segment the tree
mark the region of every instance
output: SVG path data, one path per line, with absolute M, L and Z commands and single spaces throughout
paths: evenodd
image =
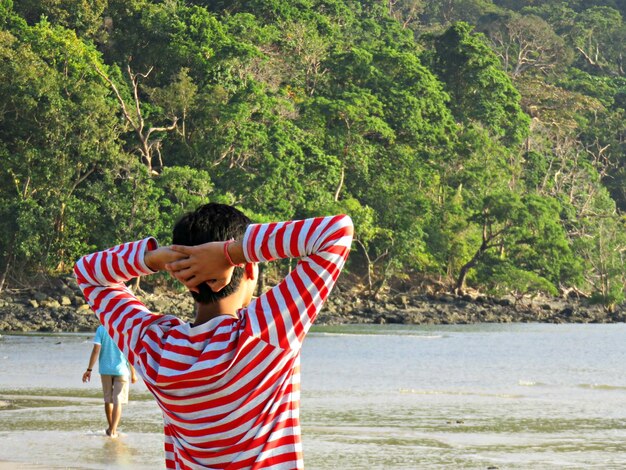
M 515 305 L 521 304 L 524 298 L 530 298 L 529 306 L 535 297 L 541 294 L 552 296 L 558 295 L 558 291 L 555 286 L 546 279 L 533 272 L 520 269 L 505 260 L 503 260 L 493 256 L 492 260 L 483 263 L 483 268 L 475 277 L 475 281 L 486 287 L 487 292 L 493 295 L 511 295 L 515 300 Z
M 329 39 L 321 35 L 314 27 L 301 22 L 285 23 L 281 28 L 284 32 L 284 42 L 286 50 L 290 52 L 289 56 L 295 58 L 293 66 L 290 70 L 294 78 L 301 76 L 301 79 L 292 81 L 294 86 L 298 86 L 303 88 L 305 94 L 310 96 L 314 94 L 318 85 L 319 80 L 328 72 L 328 68 L 324 66 L 324 62 L 328 56 L 330 47 Z
M 480 229 L 472 220 L 473 214 L 481 210 L 482 201 L 486 195 L 510 191 L 510 185 L 514 175 L 511 163 L 512 152 L 490 136 L 486 130 L 476 124 L 458 129 L 458 138 L 450 155 L 435 166 L 436 175 L 433 179 L 437 184 L 432 188 L 433 192 L 429 198 L 432 202 L 431 218 L 425 223 L 426 241 L 438 274 L 445 275 L 447 279 L 456 279 L 461 268 L 474 253 L 482 233 Z
M 187 137 L 186 126 L 186 121 L 188 116 L 195 106 L 198 88 L 189 75 L 189 69 L 183 68 L 173 77 L 173 81 L 164 87 L 158 88 L 150 88 L 146 87 L 146 92 L 150 96 L 152 103 L 162 109 L 164 114 L 172 123 L 176 122 L 175 130 L 185 139 Z
M 437 2 L 428 2 L 423 15 L 432 23 L 438 23 L 446 27 L 456 22 L 463 21 L 472 24 L 476 24 L 483 15 L 497 11 L 497 9 L 491 1 L 485 0 L 444 0 Z
M 520 96 L 501 66 L 498 59 L 486 43 L 483 35 L 472 33 L 472 27 L 465 23 L 457 23 L 440 36 L 432 38 L 435 53 L 428 54 L 427 58 L 433 69 L 443 82 L 451 98 L 450 107 L 456 119 L 465 124 L 479 122 L 494 135 L 502 138 L 505 145 L 518 145 L 528 133 L 529 118 L 520 108 Z
M 573 8 L 575 7 L 569 2 L 544 2 L 524 7 L 520 13 L 525 14 L 536 15 L 542 18 L 551 25 L 556 34 L 565 39 L 569 37 L 572 28 L 576 21 L 577 13 Z
M 179 117 L 177 116 L 170 116 L 171 121 L 169 125 L 165 126 L 151 126 L 147 127 L 142 108 L 139 89 L 140 80 L 148 78 L 153 68 L 144 73 L 137 73 L 133 72 L 129 62 L 127 68 L 128 79 L 130 80 L 132 95 L 132 106 L 128 105 L 126 101 L 115 84 L 98 65 L 94 66 L 97 72 L 111 88 L 114 93 L 126 122 L 134 132 L 140 142 L 135 148 L 140 154 L 142 163 L 147 166 L 149 173 L 158 173 L 157 169 L 163 169 L 163 162 L 161 154 L 161 139 L 151 136 L 156 132 L 170 132 L 176 129 Z M 158 166 L 153 163 L 154 156 L 158 156 Z
M 30 24 L 34 24 L 44 17 L 52 24 L 61 26 L 76 32 L 78 36 L 99 39 L 103 36 L 105 29 L 102 15 L 108 4 L 108 0 L 19 0 L 15 6 L 15 11 L 27 20 Z
M 403 28 L 415 29 L 419 23 L 421 14 L 423 13 L 426 7 L 426 3 L 422 0 L 388 0 L 389 14 L 396 20 L 401 23 Z
M 605 193 L 595 198 L 593 215 L 580 219 L 577 224 L 578 232 L 574 242 L 574 246 L 588 268 L 584 272 L 585 287 L 590 292 L 592 301 L 600 304 L 609 312 L 613 312 L 618 304 L 624 301 L 624 292 L 626 285 L 626 277 L 624 273 L 624 254 L 626 250 L 626 238 L 624 234 L 624 220 L 615 213 L 604 215 L 613 204 Z M 610 206 L 602 208 L 606 205 Z
M 622 40 L 624 36 L 624 27 L 620 12 L 610 7 L 592 7 L 582 12 L 577 16 L 576 21 L 571 33 L 574 44 L 584 62 L 593 69 L 608 69 L 624 75 Z
M 528 71 L 533 71 L 545 74 L 551 72 L 557 67 L 567 65 L 568 58 L 568 50 L 563 39 L 557 35 L 546 21 L 536 15 L 524 15 L 512 14 L 504 17 L 499 17 L 492 21 L 484 22 L 481 28 L 489 39 L 501 60 L 505 70 L 509 72 L 514 78 Z
M 561 282 L 575 281 L 581 269 L 572 254 L 564 229 L 560 223 L 559 206 L 555 200 L 531 194 L 521 197 L 514 193 L 506 192 L 486 196 L 482 202 L 480 210 L 470 220 L 481 227 L 480 243 L 471 258 L 461 267 L 456 283 L 456 292 L 463 292 L 466 278 L 472 268 L 480 270 L 480 264 L 490 257 L 492 266 L 495 259 L 499 259 L 509 264 L 511 275 L 510 280 L 521 279 L 521 271 L 532 273 L 526 276 L 526 280 L 542 278 L 546 285 L 551 285 L 548 291 L 554 291 Z M 508 272 L 500 267 L 501 274 Z M 494 257 L 494 252 L 498 252 L 498 258 Z
M 384 49 L 367 50 L 355 48 L 348 52 L 334 55 L 327 63 L 332 71 L 325 86 L 320 88 L 318 95 L 303 103 L 302 116 L 298 121 L 320 144 L 327 154 L 336 156 L 341 165 L 334 198 L 338 204 L 344 199 L 355 199 L 361 206 L 373 209 L 377 215 L 375 222 L 377 236 L 359 238 L 361 250 L 357 256 L 363 256 L 374 293 L 380 291 L 390 277 L 428 264 L 423 226 L 426 222 L 429 203 L 426 196 L 429 192 L 433 174 L 431 167 L 450 152 L 456 129 L 445 103 L 447 99 L 435 77 L 420 62 L 415 53 Z
M 12 273 L 18 277 L 34 270 L 42 273 L 60 271 L 86 248 L 84 235 L 91 223 L 81 213 L 82 202 L 76 194 L 93 174 L 114 168 L 124 157 L 119 144 L 116 117 L 111 115 L 107 89 L 102 85 L 91 65 L 100 61 L 97 52 L 70 31 L 43 21 L 33 26 L 18 25 L 13 32 L 0 31 L 0 101 L 2 105 L 0 116 L 0 154 L 2 158 L 0 169 L 1 213 L 14 222 L 0 237 L 3 279 Z
M 569 284 L 583 289 L 585 293 L 604 305 L 609 311 L 620 301 L 623 290 L 622 274 L 616 268 L 621 262 L 622 239 L 619 234 L 621 224 L 615 210 L 615 202 L 611 199 L 602 182 L 620 175 L 612 161 L 613 145 L 619 148 L 619 143 L 607 139 L 616 129 L 606 121 L 607 111 L 599 99 L 557 87 L 522 81 L 526 104 L 533 109 L 534 118 L 530 137 L 527 143 L 527 162 L 532 162 L 534 186 L 540 194 L 559 200 L 561 207 L 561 219 L 572 251 L 576 254 L 580 268 L 570 267 L 570 273 L 579 272 L 578 276 L 571 275 Z M 589 75 L 575 72 L 564 84 L 570 88 L 585 89 L 588 85 Z M 611 93 L 602 79 L 593 87 L 598 97 L 610 104 Z M 561 288 L 568 285 L 562 280 Z

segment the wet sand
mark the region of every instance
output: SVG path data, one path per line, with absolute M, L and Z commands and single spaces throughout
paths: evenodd
M 302 350 L 302 422 L 305 465 L 309 470 L 409 470 L 441 468 L 482 469 L 493 467 L 507 470 L 593 468 L 620 470 L 626 468 L 626 379 L 623 372 L 626 361 L 626 325 L 574 325 L 512 324 L 505 325 L 328 327 L 311 332 Z M 0 337 L 0 402 L 6 402 L 0 411 L 0 469 L 153 470 L 164 469 L 162 419 L 155 401 L 139 386 L 131 389 L 131 401 L 123 413 L 120 440 L 103 436 L 104 420 L 99 383 L 82 384 L 81 375 L 91 348 L 91 336 L 61 336 Z

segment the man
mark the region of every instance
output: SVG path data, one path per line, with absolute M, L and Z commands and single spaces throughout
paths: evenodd
M 282 223 L 252 224 L 246 216 L 233 207 L 219 204 L 207 204 L 184 216 L 174 228 L 174 247 L 161 247 L 151 238 L 125 244 L 81 258 L 75 266 L 75 274 L 88 301 L 116 342 L 138 370 L 163 411 L 166 468 L 187 469 L 211 468 L 216 469 L 302 469 L 303 464 L 299 416 L 300 353 L 302 341 L 336 281 L 350 250 L 353 228 L 348 216 L 323 217 Z M 190 289 L 195 300 L 195 320 L 190 325 L 171 315 L 155 315 L 136 299 L 124 283 L 134 277 L 164 270 L 170 271 Z M 258 274 L 257 263 L 287 257 L 300 258 L 296 267 L 279 284 L 259 297 L 252 300 Z
M 90 356 L 88 368 L 84 373 L 82 378 L 83 382 L 90 382 L 91 374 L 97 359 L 103 389 L 105 413 L 109 427 L 105 431 L 107 436 L 114 438 L 118 437 L 117 430 L 122 412 L 122 405 L 128 403 L 129 375 L 134 384 L 137 380 L 135 370 L 128 362 L 118 347 L 107 333 L 103 326 L 99 326 L 96 331 L 93 348 Z

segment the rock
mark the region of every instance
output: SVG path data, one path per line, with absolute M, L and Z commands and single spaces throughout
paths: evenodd
M 162 296 L 164 297 L 158 296 L 160 297 L 153 297 L 149 299 L 146 299 L 146 303 L 151 310 L 156 313 L 161 313 L 170 314 L 173 310 L 173 306 L 179 303 L 174 297 Z
M 607 314 L 607 319 L 610 319 L 611 321 L 618 322 L 625 322 L 626 320 L 626 313 L 617 311 L 610 314 Z
M 437 292 L 425 291 L 419 294 L 404 292 L 397 294 L 381 294 L 377 300 L 347 288 L 334 290 L 317 319 L 317 325 L 362 324 L 459 324 L 483 322 L 495 323 L 516 322 L 574 322 L 585 323 L 592 322 L 605 323 L 626 321 L 626 306 L 618 306 L 615 312 L 606 312 L 600 307 L 588 305 L 585 300 L 572 301 L 550 298 L 539 298 L 535 307 L 521 304 L 514 305 L 510 297 L 498 298 L 482 295 L 476 291 L 467 292 L 464 296 L 456 296 L 442 290 Z M 0 294 L 0 330 L 13 331 L 93 331 L 99 321 L 86 303 L 74 279 L 68 276 L 59 283 L 51 282 L 47 288 L 38 290 L 6 290 Z M 141 295 L 152 311 L 176 315 L 186 322 L 193 311 L 193 300 L 188 294 L 159 290 Z
M 87 314 L 92 313 L 92 311 L 88 304 L 84 303 L 86 304 L 81 305 L 76 309 L 77 313 L 83 314 Z
M 73 312 L 67 312 L 62 316 L 62 320 L 65 322 L 73 324 L 75 319 L 75 313 Z
M 337 313 L 337 308 L 335 304 L 331 303 L 329 303 L 323 307 L 327 314 L 332 315 L 338 314 Z
M 55 300 L 46 300 L 42 302 L 41 301 L 41 306 L 45 308 L 49 308 L 54 309 L 60 308 L 61 306 L 59 302 Z
M 73 296 L 74 296 L 74 291 L 66 285 L 64 285 L 61 293 L 63 296 L 67 296 L 69 298 Z

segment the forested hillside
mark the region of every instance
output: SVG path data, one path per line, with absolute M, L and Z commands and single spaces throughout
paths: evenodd
M 349 266 L 354 282 L 361 282 L 364 295 L 410 286 L 463 290 L 469 287 L 492 293 L 561 293 L 574 290 L 612 308 L 624 300 L 626 238 L 624 212 L 626 208 L 626 5 L 620 1 L 356 0 L 0 0 L 0 286 L 22 287 L 68 271 L 80 254 L 152 234 L 167 244 L 172 224 L 181 213 L 209 200 L 239 205 L 257 222 L 343 212 L 355 219 L 356 239 Z

